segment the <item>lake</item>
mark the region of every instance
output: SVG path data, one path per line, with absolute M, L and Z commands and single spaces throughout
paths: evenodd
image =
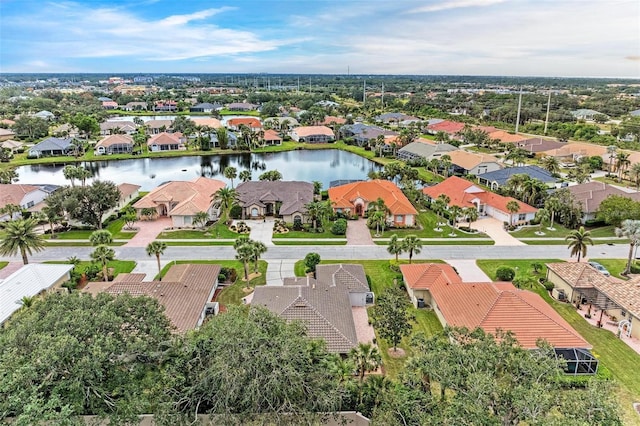
M 319 181 L 323 183 L 323 188 L 327 189 L 331 181 L 344 180 L 367 179 L 368 172 L 382 168 L 378 164 L 352 153 L 334 149 L 328 150 L 300 150 L 272 153 L 237 153 L 222 155 L 177 157 L 169 158 L 148 158 L 112 161 L 106 160 L 81 163 L 93 174 L 91 180 L 95 179 L 112 181 L 118 184 L 126 182 L 141 185 L 141 191 L 149 191 L 164 182 L 172 180 L 190 180 L 198 176 L 204 176 L 230 182 L 222 174 L 223 169 L 231 165 L 239 171 L 251 170 L 253 180 L 257 180 L 259 175 L 268 170 L 277 170 L 283 174 L 283 180 Z M 18 184 L 45 184 L 68 185 L 69 181 L 65 180 L 62 171 L 65 164 L 37 165 L 21 166 L 16 169 L 19 175 Z

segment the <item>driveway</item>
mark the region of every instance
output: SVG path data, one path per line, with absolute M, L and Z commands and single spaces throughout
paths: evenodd
M 371 236 L 369 229 L 366 224 L 366 220 L 362 218 L 357 219 L 359 220 L 351 220 L 347 221 L 347 229 L 346 233 L 347 241 L 347 245 L 375 245 Z
M 458 273 L 464 282 L 491 282 L 491 280 L 477 265 L 475 260 L 470 260 L 456 259 L 454 260 L 445 260 L 448 264 L 455 268 Z
M 275 219 L 271 218 L 267 218 L 262 220 L 245 220 L 244 222 L 249 226 L 251 230 L 249 236 L 250 240 L 259 241 L 263 243 L 267 246 L 274 246 L 272 240 L 272 236 Z M 234 221 L 234 225 L 235 223 L 238 221 Z
M 506 231 L 505 232 L 503 222 L 494 218 L 484 218 L 472 223 L 471 227 L 487 234 L 490 238 L 494 240 L 496 246 L 525 246 L 526 244 L 514 237 Z
M 127 247 L 146 247 L 150 242 L 154 241 L 163 230 L 172 226 L 172 220 L 168 217 L 160 217 L 153 220 L 136 222 L 135 226 L 139 228 L 139 229 L 135 236 L 128 241 L 124 246 Z
M 294 277 L 295 275 L 294 270 L 294 266 L 297 260 L 293 259 L 274 259 L 268 261 L 268 265 L 266 275 L 266 285 L 271 286 L 283 286 L 283 278 Z

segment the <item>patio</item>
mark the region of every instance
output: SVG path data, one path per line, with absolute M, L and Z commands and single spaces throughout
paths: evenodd
M 590 324 L 595 327 L 597 327 L 602 312 L 602 324 L 601 328 L 610 331 L 616 336 L 618 332 L 618 321 L 615 321 L 606 314 L 599 310 L 594 305 L 591 310 L 591 318 L 586 318 L 584 314 L 587 314 L 589 308 L 589 304 L 582 304 L 578 310 L 578 313 Z M 628 337 L 622 333 L 620 339 L 640 355 L 640 340 L 632 337 Z

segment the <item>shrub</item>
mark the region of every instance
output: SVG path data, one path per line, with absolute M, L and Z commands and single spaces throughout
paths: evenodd
M 86 276 L 89 281 L 93 281 L 98 275 L 102 271 L 100 266 L 96 263 L 91 263 L 85 268 L 84 272 Z
M 503 281 L 511 281 L 514 279 L 515 275 L 516 274 L 514 269 L 509 267 L 503 266 L 499 267 L 496 271 L 496 276 L 498 280 Z
M 346 233 L 347 227 L 347 223 L 346 219 L 337 219 L 333 224 L 331 228 L 331 233 L 335 235 L 345 235 Z
M 302 230 L 303 229 L 303 225 L 300 217 L 298 216 L 294 217 L 293 230 L 298 231 Z
M 226 280 L 232 283 L 236 281 L 237 276 L 237 272 L 235 268 L 223 267 L 222 266 L 219 277 L 224 274 Z
M 238 219 L 241 218 L 242 214 L 242 207 L 241 207 L 238 205 L 233 205 L 230 210 L 230 217 L 234 219 Z
M 546 290 L 550 292 L 551 291 L 553 290 L 554 286 L 555 285 L 551 282 L 547 281 L 548 282 L 544 282 L 543 284 Z
M 218 276 L 218 281 L 219 283 L 223 283 L 225 282 L 227 278 L 225 274 L 220 273 Z

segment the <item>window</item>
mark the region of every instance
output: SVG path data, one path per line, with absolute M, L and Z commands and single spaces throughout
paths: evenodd
M 626 311 L 622 310 L 621 311 L 621 315 L 622 317 L 626 317 Z
M 523 221 L 526 220 L 526 214 L 519 214 L 518 219 L 519 221 Z
M 395 218 L 395 222 L 400 223 L 404 222 L 403 221 L 403 215 L 396 215 Z
M 35 201 L 29 201 L 27 204 L 27 208 L 29 208 L 33 207 L 35 203 L 33 202 Z

